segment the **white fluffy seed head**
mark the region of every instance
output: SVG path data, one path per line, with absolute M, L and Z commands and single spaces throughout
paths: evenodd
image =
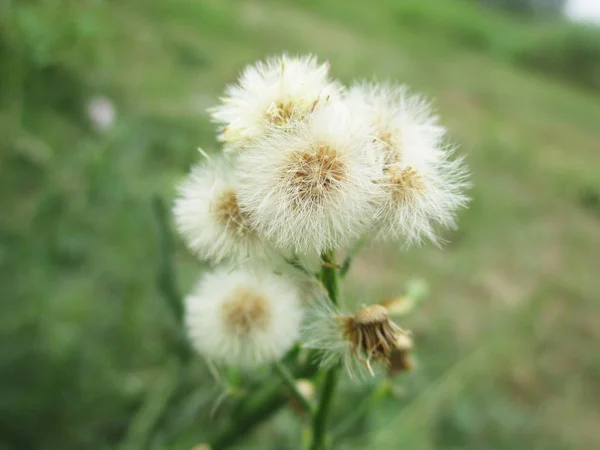
M 174 217 L 179 231 L 190 249 L 199 257 L 217 263 L 225 259 L 238 262 L 254 259 L 262 259 L 267 256 L 273 256 L 269 247 L 256 235 L 246 214 L 240 207 L 238 201 L 239 184 L 231 163 L 227 157 L 209 161 L 204 165 L 195 167 L 179 187 L 179 194 L 174 207 Z
M 239 157 L 240 202 L 260 236 L 272 242 L 276 247 L 302 254 L 320 253 L 328 249 L 346 246 L 359 237 L 372 225 L 375 214 L 374 200 L 379 189 L 377 184 L 382 172 L 381 161 L 375 148 L 380 144 L 373 137 L 363 121 L 358 121 L 344 102 L 332 102 L 312 114 L 306 124 L 299 124 L 292 129 L 275 131 L 250 145 Z
M 225 95 L 221 100 L 222 104 L 209 110 L 214 121 L 221 125 L 219 139 L 225 143 L 226 150 L 242 149 L 256 138 L 261 136 L 271 128 L 284 128 L 299 120 L 303 120 L 312 111 L 328 103 L 330 99 L 337 97 L 341 91 L 341 85 L 328 78 L 329 63 L 319 64 L 315 56 L 290 56 L 284 55 L 245 67 L 237 84 L 230 85 L 226 88 Z
M 468 172 L 461 159 L 451 160 L 452 147 L 445 143 L 445 130 L 438 122 L 438 117 L 432 113 L 430 104 L 417 95 L 410 94 L 406 87 L 387 84 L 382 85 L 362 83 L 351 86 L 346 95 L 346 100 L 355 109 L 362 109 L 369 123 L 375 127 L 375 133 L 382 146 L 382 155 L 384 159 L 383 179 L 380 185 L 379 240 L 403 240 L 405 244 L 418 243 L 425 238 L 437 244 L 440 240 L 436 231 L 436 225 L 451 227 L 455 225 L 455 215 L 458 209 L 466 206 L 468 199 L 463 192 L 470 186 L 467 180 Z
M 185 301 L 185 321 L 189 338 L 193 346 L 198 352 L 214 362 L 239 367 L 254 367 L 280 358 L 290 349 L 299 336 L 299 327 L 302 316 L 302 312 L 298 288 L 293 280 L 264 269 L 252 270 L 242 268 L 237 270 L 221 269 L 205 275 L 193 292 Z
M 451 160 L 444 156 L 435 166 L 418 169 L 408 163 L 397 163 L 388 169 L 386 178 L 382 187 L 381 220 L 378 237 L 381 241 L 402 240 L 408 245 L 427 239 L 436 244 L 443 243 L 437 232 L 437 226 L 454 228 L 456 211 L 467 206 L 468 198 L 463 192 L 470 186 L 467 180 L 468 172 L 461 159 Z M 447 149 L 447 154 L 451 155 L 451 149 Z

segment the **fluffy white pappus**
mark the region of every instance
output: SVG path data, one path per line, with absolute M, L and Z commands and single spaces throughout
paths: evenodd
M 419 164 L 435 163 L 443 154 L 441 153 L 446 132 L 445 128 L 439 124 L 439 117 L 434 113 L 430 102 L 418 95 L 410 92 L 407 86 L 386 83 L 380 84 L 363 82 L 352 85 L 345 94 L 345 99 L 353 110 L 362 112 L 364 120 L 368 121 L 374 127 L 376 138 L 381 141 L 386 163 L 391 164 L 404 160 L 409 160 L 413 164 Z
M 381 204 L 378 237 L 379 241 L 403 241 L 405 246 L 421 243 L 426 239 L 440 246 L 443 242 L 438 233 L 438 227 L 455 228 L 457 211 L 467 206 L 470 198 L 464 193 L 470 186 L 468 179 L 469 173 L 461 158 L 453 160 L 444 155 L 435 165 L 425 165 L 419 168 L 408 163 L 397 163 L 387 168 L 385 181 L 381 184 Z M 453 149 L 447 148 L 446 154 L 451 155 Z
M 217 263 L 223 260 L 238 262 L 275 256 L 270 247 L 257 236 L 251 225 L 246 213 L 242 211 L 238 203 L 239 184 L 230 161 L 226 156 L 215 160 L 209 160 L 206 165 L 197 165 L 179 187 L 177 197 L 173 211 L 177 227 L 189 248 L 199 257 Z
M 373 201 L 379 191 L 378 183 L 381 178 L 382 166 L 378 151 L 372 148 L 379 145 L 363 122 L 357 121 L 343 102 L 332 102 L 314 113 L 308 122 L 287 130 L 274 132 L 250 145 L 239 157 L 240 205 L 248 214 L 257 233 L 278 248 L 300 254 L 319 254 L 328 249 L 348 246 L 371 227 L 375 218 L 376 206 Z
M 340 325 L 340 319 L 349 315 L 343 313 L 334 305 L 329 300 L 326 293 L 321 293 L 321 295 L 315 298 L 310 304 L 305 313 L 303 321 L 301 322 L 300 333 L 301 340 L 304 347 L 319 351 L 320 359 L 320 364 L 324 367 L 331 367 L 335 365 L 346 358 L 350 358 L 352 349 L 351 344 L 343 334 L 343 329 Z
M 252 270 L 243 268 L 236 270 L 223 268 L 214 272 L 206 274 L 200 281 L 192 294 L 185 299 L 185 322 L 189 338 L 194 348 L 202 355 L 216 363 L 240 367 L 251 368 L 281 358 L 299 338 L 299 329 L 303 314 L 298 287 L 293 280 L 265 269 Z
M 365 373 L 362 369 L 363 364 L 358 358 L 352 343 L 344 333 L 344 323 L 351 319 L 352 315 L 344 312 L 339 308 L 331 303 L 325 292 L 312 300 L 306 310 L 300 326 L 300 337 L 303 347 L 317 351 L 318 362 L 321 367 L 328 368 L 341 364 L 351 378 L 356 379 L 364 378 Z
M 312 111 L 326 104 L 332 98 L 337 97 L 343 88 L 340 84 L 329 79 L 329 63 L 320 64 L 313 55 L 299 56 L 289 56 L 285 54 L 245 67 L 237 84 L 229 85 L 221 99 L 222 104 L 209 110 L 214 122 L 221 124 L 219 139 L 225 143 L 226 150 L 238 149 L 242 148 L 271 128 L 284 128 L 298 120 L 302 120 Z
M 453 148 L 445 143 L 445 129 L 438 122 L 438 117 L 432 111 L 431 105 L 420 96 L 411 94 L 406 86 L 386 84 L 380 85 L 363 83 L 355 85 L 348 90 L 347 101 L 356 109 L 363 109 L 363 113 L 376 130 L 376 134 L 382 145 L 385 164 L 383 170 L 384 178 L 380 185 L 381 189 L 378 238 L 383 241 L 402 240 L 407 246 L 427 239 L 437 244 L 441 242 L 436 229 L 437 225 L 454 228 L 456 212 L 467 205 L 468 199 L 464 192 L 469 186 L 468 171 L 461 158 L 452 160 Z

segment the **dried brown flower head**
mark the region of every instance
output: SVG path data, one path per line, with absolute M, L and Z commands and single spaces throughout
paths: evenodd
M 369 372 L 373 375 L 373 371 L 370 362 L 382 362 L 388 366 L 396 343 L 403 332 L 399 327 L 390 320 L 387 309 L 383 306 L 379 305 L 372 305 L 363 308 L 353 316 L 342 318 L 342 324 L 344 336 L 351 344 L 352 351 L 357 358 L 363 363 Z
M 388 362 L 388 375 L 393 376 L 400 372 L 407 371 L 411 371 L 414 367 L 414 362 L 411 353 L 413 343 L 409 336 L 405 334 L 400 334 L 393 347 Z
M 316 303 L 306 313 L 301 332 L 305 347 L 321 350 L 321 365 L 330 367 L 341 362 L 346 369 L 351 378 L 356 378 L 357 365 L 362 365 L 373 377 L 374 373 L 372 366 L 373 362 L 382 364 L 387 367 L 389 373 L 394 374 L 402 370 L 409 370 L 412 365 L 410 354 L 412 342 L 408 333 L 403 330 L 390 319 L 388 310 L 385 306 L 378 304 L 366 306 L 354 314 L 344 314 L 326 301 Z

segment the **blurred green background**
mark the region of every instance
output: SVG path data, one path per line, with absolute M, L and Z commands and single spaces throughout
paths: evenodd
M 225 1 L 161 0 L 0 1 L 0 280 L 0 449 L 189 449 L 225 418 L 238 393 L 224 394 L 223 384 L 215 381 L 200 358 L 182 369 L 171 341 L 178 330 L 156 282 L 162 243 L 151 199 L 158 194 L 171 204 L 175 184 L 198 158 L 197 146 L 216 151 L 215 130 L 205 111 L 245 64 L 281 52 L 312 52 L 331 62 L 332 74 L 347 82 L 360 76 L 403 81 L 436 100 L 442 118 L 472 168 L 474 185 L 470 209 L 461 213 L 459 230 L 446 235 L 450 242 L 442 251 L 430 245 L 404 252 L 370 248 L 357 259 L 344 290 L 347 300 L 368 303 L 399 294 L 405 282 L 417 276 L 429 280 L 432 296 L 400 324 L 413 330 L 417 346 L 418 369 L 394 380 L 394 393 L 350 428 L 342 425 L 357 403 L 376 385 L 344 384 L 335 404 L 336 449 L 600 449 L 600 310 L 600 29 L 570 23 L 556 14 L 561 2 L 513 0 L 335 0 Z M 249 437 L 239 448 L 298 449 L 303 430 L 292 409 L 285 409 Z M 175 260 L 179 289 L 187 291 L 202 269 L 176 239 Z

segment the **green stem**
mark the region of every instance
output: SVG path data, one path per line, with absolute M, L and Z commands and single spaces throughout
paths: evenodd
M 327 371 L 317 411 L 313 417 L 313 435 L 312 439 L 311 450 L 324 450 L 327 446 L 327 431 L 330 413 L 335 390 L 337 386 L 339 377 L 339 367 L 335 366 Z M 330 264 L 322 265 L 321 274 L 321 280 L 329 295 L 330 300 L 333 304 L 337 305 L 339 301 L 339 282 L 337 269 L 334 268 L 335 264 L 335 256 L 333 250 L 322 256 L 323 261 Z
M 268 384 L 256 395 L 246 399 L 243 410 L 234 413 L 229 419 L 228 423 L 210 439 L 210 448 L 216 450 L 221 450 L 233 445 L 242 437 L 256 426 L 268 418 L 285 405 L 286 399 L 281 390 L 282 386 L 282 382 Z
M 313 406 L 306 397 L 298 389 L 296 381 L 292 375 L 288 370 L 281 362 L 277 361 L 274 365 L 276 371 L 290 390 L 292 394 L 308 414 L 312 415 L 313 411 Z
M 343 279 L 350 269 L 353 259 L 356 255 L 364 246 L 367 242 L 366 236 L 363 236 L 355 245 L 352 249 L 350 249 L 347 256 L 342 264 L 340 271 L 340 275 Z
M 334 393 L 337 386 L 339 375 L 339 367 L 335 367 L 328 370 L 325 380 L 318 408 L 313 419 L 313 435 L 311 447 L 311 450 L 323 450 L 327 448 L 327 427 Z
M 339 298 L 339 282 L 337 269 L 331 266 L 335 266 L 335 255 L 333 251 L 330 251 L 322 255 L 322 259 L 325 264 L 322 265 L 320 277 L 323 284 L 329 295 L 330 301 L 337 306 Z
M 282 408 L 286 403 L 287 397 L 282 391 L 283 385 L 283 381 L 278 380 L 277 382 L 271 382 L 259 388 L 250 395 L 244 398 L 237 409 L 229 418 L 228 422 L 213 435 L 209 440 L 212 450 L 222 450 L 233 445 L 260 423 L 266 420 Z M 311 378 L 317 371 L 319 367 L 312 363 L 308 363 L 294 371 L 295 378 Z

